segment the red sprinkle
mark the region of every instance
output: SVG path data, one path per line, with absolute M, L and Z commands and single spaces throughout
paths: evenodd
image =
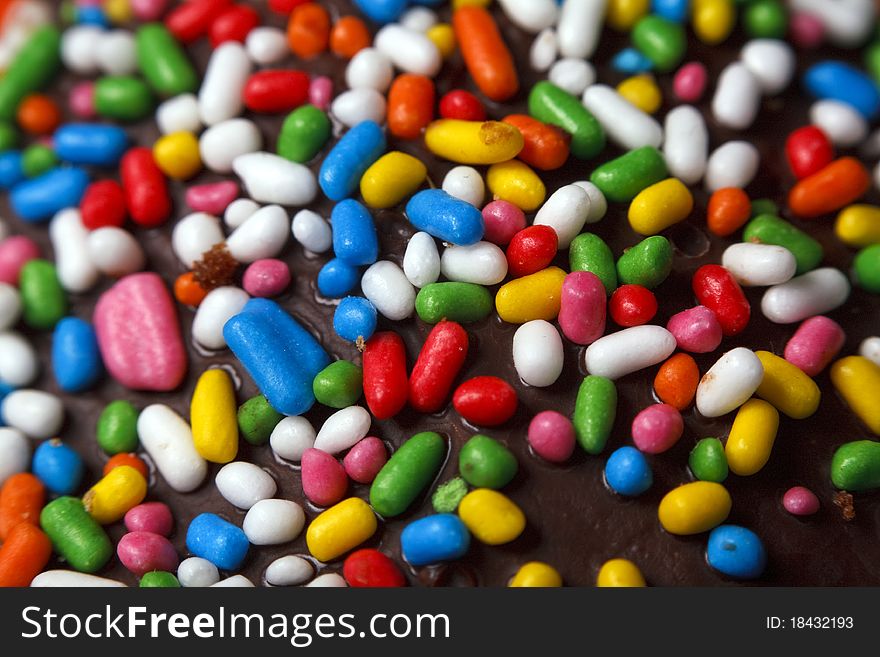
M 401 571 L 392 559 L 377 550 L 368 548 L 358 550 L 350 554 L 346 559 L 343 565 L 343 576 L 350 587 L 401 587 L 406 586 L 406 581 Z
M 296 108 L 308 101 L 310 78 L 307 73 L 295 70 L 263 70 L 251 75 L 246 84 L 243 93 L 243 99 L 247 108 L 255 112 L 268 113 L 286 112 Z
M 363 354 L 363 384 L 364 396 L 371 413 L 379 420 L 390 418 L 397 414 L 406 404 L 409 389 L 407 379 L 405 346 L 399 335 L 391 331 L 375 333 L 366 343 Z
M 216 48 L 224 42 L 233 41 L 243 43 L 250 31 L 260 24 L 260 17 L 257 11 L 248 5 L 234 5 L 221 13 L 211 22 L 208 33 L 212 48 Z
M 215 18 L 231 5 L 231 0 L 190 0 L 192 1 L 178 4 L 165 18 L 165 26 L 177 39 L 185 44 L 190 43 L 207 34 L 210 27 Z
M 790 169 L 797 179 L 803 179 L 819 171 L 832 161 L 834 154 L 833 146 L 828 138 L 821 129 L 812 125 L 808 125 L 795 130 L 788 136 L 785 146 L 786 155 Z
M 695 273 L 692 280 L 692 288 L 700 304 L 714 312 L 725 336 L 733 336 L 745 329 L 749 321 L 750 315 L 750 305 L 741 288 L 727 269 L 719 265 L 710 264 L 700 267 Z
M 118 182 L 109 179 L 96 181 L 90 184 L 84 194 L 80 204 L 80 208 L 83 225 L 91 231 L 103 227 L 121 227 L 124 223 L 126 216 L 126 201 L 124 191 Z
M 136 147 L 129 150 L 123 157 L 120 164 L 120 176 L 125 194 L 128 211 L 133 220 L 142 227 L 149 228 L 156 227 L 164 223 L 171 215 L 172 205 L 165 176 L 155 163 L 151 150 L 144 147 Z
M 513 277 L 520 277 L 535 273 L 544 269 L 551 264 L 558 250 L 558 237 L 556 232 L 552 227 L 544 225 L 533 225 L 517 232 L 511 239 L 506 252 L 509 274 Z
M 656 297 L 650 290 L 642 286 L 631 284 L 621 286 L 613 293 L 609 303 L 609 312 L 614 322 L 623 327 L 631 327 L 638 326 L 648 323 L 655 315 L 658 309 Z
M 456 89 L 445 94 L 441 99 L 439 105 L 439 113 L 442 118 L 475 121 L 482 121 L 486 119 L 486 112 L 482 103 L 476 96 L 469 92 L 464 90 Z
M 479 376 L 468 380 L 459 385 L 453 396 L 453 404 L 455 409 L 464 419 L 473 424 L 484 426 L 498 426 L 510 419 L 517 410 L 517 395 L 515 389 L 502 379 L 494 376 Z
M 415 364 L 409 380 L 409 402 L 414 409 L 423 413 L 432 413 L 438 411 L 443 407 L 454 380 L 461 368 L 467 355 L 468 347 L 468 335 L 459 323 L 448 321 L 440 321 L 431 331 L 427 337 Z

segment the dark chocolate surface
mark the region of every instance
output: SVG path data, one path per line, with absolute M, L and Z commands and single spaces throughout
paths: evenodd
M 373 423 L 372 432 L 395 448 L 416 431 L 436 430 L 448 438 L 449 456 L 435 486 L 404 515 L 384 522 L 367 546 L 379 547 L 400 562 L 412 584 L 504 585 L 524 562 L 541 559 L 558 569 L 567 585 L 593 585 L 602 562 L 613 557 L 629 558 L 640 567 L 649 585 L 733 585 L 705 562 L 706 535 L 678 537 L 667 534 L 657 521 L 657 506 L 665 493 L 688 480 L 687 455 L 696 442 L 706 436 L 726 437 L 735 414 L 708 420 L 691 408 L 684 412 L 685 433 L 673 450 L 649 457 L 654 471 L 654 487 L 636 499 L 622 499 L 605 488 L 602 472 L 608 453 L 630 442 L 629 426 L 636 413 L 654 400 L 652 385 L 656 366 L 618 380 L 619 403 L 613 435 L 601 457 L 591 457 L 580 450 L 563 466 L 549 464 L 530 452 L 525 436 L 529 419 L 546 408 L 570 414 L 583 372 L 582 348 L 567 342 L 564 373 L 552 387 L 534 389 L 520 382 L 512 364 L 511 343 L 517 326 L 503 323 L 494 313 L 486 321 L 466 326 L 471 348 L 458 382 L 480 374 L 498 375 L 514 385 L 521 400 L 516 415 L 502 427 L 484 430 L 467 425 L 451 407 L 428 417 L 407 409 L 391 420 Z M 817 379 L 823 394 L 818 412 L 805 421 L 782 418 L 770 463 L 753 477 L 730 475 L 725 484 L 734 499 L 729 521 L 755 530 L 764 542 L 770 559 L 761 585 L 880 585 L 880 494 L 855 494 L 855 520 L 847 522 L 834 504 L 828 464 L 837 445 L 873 436 L 841 402 L 824 371 Z M 475 541 L 462 561 L 435 568 L 409 569 L 400 558 L 399 532 L 413 519 L 431 513 L 430 494 L 437 484 L 456 476 L 459 447 L 477 431 L 502 440 L 517 456 L 520 470 L 504 490 L 527 515 L 526 531 L 510 544 L 491 548 Z M 89 464 L 80 493 L 95 483 L 106 458 L 95 441 L 95 422 L 106 402 L 129 398 L 140 410 L 152 403 L 166 403 L 187 419 L 194 382 L 207 367 L 222 365 L 235 371 L 239 404 L 258 391 L 228 350 L 209 354 L 189 343 L 193 309 L 177 306 L 190 357 L 188 376 L 179 390 L 165 394 L 132 392 L 107 377 L 91 392 L 77 395 L 58 393 L 49 365 L 50 332 L 25 331 L 39 348 L 44 372 L 34 386 L 62 395 L 67 417 L 60 437 L 78 450 Z M 739 30 L 723 46 L 706 47 L 689 33 L 688 60 L 699 60 L 708 65 L 710 85 L 700 106 L 708 121 L 713 149 L 727 139 L 745 139 L 758 145 L 762 159 L 759 174 L 747 190 L 752 198 L 771 198 L 782 208 L 793 180 L 784 161 L 783 142 L 789 131 L 807 123 L 809 102 L 795 81 L 782 96 L 764 99 L 759 117 L 751 129 L 737 133 L 715 126 L 709 112 L 713 82 L 724 65 L 736 59 L 744 39 Z M 664 325 L 669 316 L 695 304 L 689 278 L 702 263 L 719 263 L 724 248 L 741 237 L 717 238 L 705 229 L 706 192 L 695 188 L 695 208 L 688 220 L 665 233 L 677 247 L 673 274 L 655 290 L 660 308 L 654 323 Z M 356 347 L 338 338 L 331 328 L 335 302 L 318 297 L 314 277 L 331 254 L 309 255 L 291 239 L 281 257 L 290 264 L 294 282 L 278 302 L 314 332 L 333 356 L 361 363 Z M 204 484 L 192 494 L 177 494 L 153 471 L 147 499 L 169 503 L 176 521 L 172 540 L 182 558 L 186 557 L 185 532 L 193 516 L 212 510 L 239 525 L 245 515 L 218 494 L 213 479 L 220 466 L 212 463 Z M 725 340 L 715 353 L 695 356 L 702 373 L 725 351 L 738 345 L 780 353 L 798 325 L 773 325 L 759 311 L 762 288 L 746 289 L 753 315 L 746 332 Z M 148 266 L 171 284 L 184 269 L 171 250 L 170 234 L 175 221 L 190 212 L 183 202 L 184 184 L 171 183 L 176 204 L 173 218 L 162 228 L 146 231 L 127 224 L 147 252 Z M 848 303 L 828 315 L 844 326 L 848 338 L 840 355 L 855 353 L 862 338 L 880 333 L 880 299 L 854 287 Z M 310 522 L 320 511 L 304 499 L 297 466 L 276 459 L 268 445 L 256 447 L 240 440 L 238 458 L 265 467 L 279 483 L 277 495 L 303 504 Z M 496 6 L 494 11 L 518 64 L 522 89 L 510 104 L 487 103 L 490 119 L 524 111 L 528 89 L 543 76 L 530 70 L 527 54 L 533 38 L 512 26 Z M 400 263 L 411 229 L 401 209 L 373 212 L 381 239 L 381 257 Z M 585 227 L 603 237 L 617 256 L 640 240 L 626 221 L 626 204 L 611 204 L 602 222 Z M 834 238 L 832 216 L 795 223 L 824 243 L 826 264 L 849 271 L 854 253 Z M 282 546 L 252 547 L 242 572 L 259 585 L 270 562 L 286 554 L 308 555 L 304 532 L 296 541 Z M 593 167 L 621 153 L 610 145 L 597 160 L 585 162 L 571 159 L 560 171 L 540 173 L 550 194 L 563 184 L 588 178 Z M 801 520 L 784 511 L 780 497 L 792 485 L 806 485 L 819 496 L 822 506 L 817 515 Z M 594 61 L 602 83 L 615 84 L 626 77 L 609 69 L 610 58 L 629 43 L 626 36 L 606 29 Z M 333 76 L 337 93 L 344 88 L 345 62 L 329 53 L 304 63 L 291 58 L 278 65 Z M 410 367 L 430 327 L 413 317 L 403 322 L 380 321 L 380 328 L 398 331 L 406 342 Z M 389 147 L 417 155 L 428 165 L 431 184 L 438 186 L 453 164 L 436 160 L 420 141 L 390 140 Z M 457 87 L 476 91 L 457 54 L 437 78 L 437 96 Z M 53 257 L 45 226 L 26 225 L 15 218 L 4 195 L 0 209 L 14 230 L 37 239 L 47 257 Z M 97 297 L 113 283 L 106 278 L 88 295 L 71 295 L 71 314 L 89 320 Z M 273 151 L 283 115 L 253 117 L 263 130 L 266 150 Z M 158 134 L 152 119 L 129 128 L 135 143 L 150 146 Z M 99 573 L 136 586 L 137 580 L 115 558 Z M 202 75 L 211 50 L 205 38 L 189 50 Z M 53 85 L 62 101 L 78 78 L 65 72 Z M 658 120 L 672 107 L 671 74 L 659 76 L 666 100 Z M 306 415 L 317 429 L 332 410 L 317 405 Z M 356 12 L 347 0 L 324 2 L 335 15 Z M 321 197 L 312 207 L 326 217 L 333 204 Z M 800 71 L 820 54 L 798 52 Z M 115 543 L 125 530 L 119 522 L 107 528 Z M 369 487 L 353 484 L 349 493 L 366 498 Z M 853 58 L 859 55 L 830 49 L 820 55 Z M 190 183 L 222 179 L 206 172 Z M 319 568 L 340 572 L 341 560 Z M 567 252 L 561 252 L 556 262 L 567 269 Z M 267 15 L 267 22 L 283 26 L 283 18 Z M 328 146 L 312 165 L 316 171 Z M 609 318 L 606 332 L 618 330 Z

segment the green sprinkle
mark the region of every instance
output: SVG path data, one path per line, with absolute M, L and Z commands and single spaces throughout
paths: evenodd
M 468 494 L 468 484 L 460 477 L 456 477 L 439 486 L 432 497 L 432 505 L 436 513 L 454 513 L 462 499 Z

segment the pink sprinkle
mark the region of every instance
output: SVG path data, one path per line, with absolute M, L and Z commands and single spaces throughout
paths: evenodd
M 526 227 L 526 219 L 522 210 L 508 201 L 498 200 L 489 203 L 483 208 L 482 213 L 485 228 L 484 233 L 484 239 L 503 247 L 508 244 L 515 234 Z
M 0 241 L 0 281 L 13 285 L 18 285 L 20 269 L 29 261 L 40 257 L 40 250 L 37 244 L 29 238 L 24 236 L 12 236 Z
M 565 462 L 571 456 L 575 446 L 575 433 L 571 421 L 565 416 L 555 411 L 548 410 L 541 412 L 534 416 L 529 425 L 527 435 L 527 440 L 536 454 L 548 461 L 555 463 Z
M 290 270 L 285 262 L 275 259 L 262 259 L 254 262 L 248 266 L 243 276 L 243 287 L 252 297 L 273 297 L 282 293 L 290 283 L 291 279 Z
M 169 507 L 161 502 L 147 502 L 134 507 L 127 512 L 124 517 L 125 528 L 130 532 L 148 532 L 168 537 L 171 532 L 173 525 L 173 518 Z
M 722 329 L 714 312 L 704 306 L 695 306 L 695 307 L 682 311 L 672 316 L 667 323 L 666 329 L 676 338 L 678 348 L 693 353 L 708 353 L 715 350 L 720 344 L 722 339 Z
M 130 0 L 131 8 L 136 18 L 142 21 L 153 21 L 159 19 L 165 11 L 168 4 L 168 0 Z
M 309 448 L 303 454 L 301 462 L 301 479 L 303 491 L 307 498 L 318 506 L 330 506 L 340 501 L 345 495 L 348 485 L 348 478 L 342 465 L 331 455 L 319 449 Z
M 333 82 L 328 76 L 318 76 L 311 80 L 309 88 L 309 102 L 320 110 L 325 111 L 329 108 L 333 92 Z
M 684 427 L 682 417 L 678 410 L 670 405 L 661 403 L 649 406 L 636 415 L 632 424 L 632 435 L 634 443 L 640 451 L 650 454 L 658 454 L 666 451 L 675 445 L 681 437 Z
M 117 381 L 128 388 L 138 390 L 169 391 L 181 384 L 187 369 L 187 358 L 180 332 L 176 310 L 170 295 L 161 278 L 153 272 L 143 272 L 126 276 L 101 295 L 95 307 L 93 318 L 99 347 L 106 369 Z
M 825 29 L 823 24 L 820 19 L 813 15 L 808 13 L 797 12 L 792 15 L 790 22 L 790 32 L 792 40 L 796 46 L 805 49 L 814 49 L 819 47 L 825 39 Z
M 79 118 L 88 119 L 94 118 L 96 114 L 94 99 L 94 83 L 90 81 L 86 81 L 77 84 L 71 88 L 68 101 L 71 112 Z
M 695 102 L 699 101 L 705 90 L 708 78 L 707 70 L 703 64 L 699 62 L 689 62 L 680 67 L 676 73 L 673 80 L 673 89 L 676 96 L 681 100 L 685 102 Z
M 190 208 L 197 212 L 203 212 L 214 215 L 222 215 L 228 205 L 239 196 L 239 188 L 237 183 L 233 181 L 224 181 L 220 182 L 192 186 L 187 189 L 185 199 Z
M 341 462 L 349 476 L 360 484 L 371 484 L 388 459 L 388 453 L 385 449 L 385 443 L 374 436 L 367 436 L 350 449 Z
M 818 497 L 810 490 L 802 486 L 796 486 L 791 488 L 784 494 L 782 502 L 785 509 L 793 515 L 800 516 L 805 516 L 812 515 L 818 512 L 820 507 L 820 503 Z
M 843 346 L 846 338 L 843 328 L 837 323 L 829 318 L 822 316 L 815 316 L 804 321 L 787 343 L 784 350 L 784 358 L 812 377 L 816 376 L 832 361 Z
M 604 334 L 606 318 L 606 290 L 601 280 L 592 272 L 576 271 L 568 274 L 564 280 L 561 293 L 561 304 L 558 320 L 563 333 L 571 341 L 581 345 L 587 345 L 599 339 Z
M 167 538 L 158 534 L 144 531 L 135 531 L 124 535 L 120 540 L 117 546 L 117 555 L 124 566 L 139 578 L 148 572 L 156 570 L 171 572 L 175 572 L 179 563 L 179 558 L 174 547 Z

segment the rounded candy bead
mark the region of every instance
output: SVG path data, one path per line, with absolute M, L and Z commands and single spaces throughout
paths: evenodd
M 515 540 L 525 528 L 526 518 L 517 505 L 502 493 L 486 488 L 477 488 L 466 495 L 459 504 L 458 513 L 462 521 L 475 538 L 488 545 L 501 545 Z
M 682 485 L 667 493 L 661 501 L 658 512 L 660 523 L 667 532 L 678 535 L 691 535 L 708 531 L 722 523 L 728 516 L 733 502 L 728 492 L 720 483 L 700 481 Z
M 802 486 L 796 486 L 787 490 L 783 496 L 782 501 L 784 509 L 793 515 L 800 516 L 806 516 L 813 515 L 819 511 L 820 507 L 820 503 L 818 497 L 810 490 Z
M 562 586 L 562 578 L 558 571 L 551 566 L 542 562 L 532 561 L 524 564 L 519 568 L 508 584 L 509 587 L 558 587 Z
M 725 446 L 725 454 L 730 470 L 739 476 L 749 476 L 760 471 L 769 460 L 779 425 L 779 414 L 772 405 L 760 399 L 751 399 L 742 405 L 736 415 Z
M 470 543 L 470 534 L 466 526 L 458 516 L 446 513 L 424 516 L 410 523 L 405 527 L 400 536 L 402 557 L 411 565 L 417 567 L 455 560 L 463 556 L 468 550 Z
M 527 439 L 532 449 L 540 456 L 549 462 L 560 463 L 566 461 L 573 453 L 576 442 L 574 428 L 570 420 L 565 416 L 555 411 L 547 410 L 536 414 L 529 423 Z
M 710 482 L 721 483 L 728 477 L 729 469 L 724 447 L 719 439 L 711 438 L 700 439 L 690 453 L 688 463 L 690 470 L 696 479 Z
M 634 444 L 643 452 L 653 454 L 661 453 L 669 449 L 677 443 L 682 434 L 684 426 L 680 413 L 676 408 L 667 404 L 654 404 L 644 409 L 637 414 L 632 424 L 632 435 Z
M 624 446 L 614 451 L 609 457 L 605 465 L 604 474 L 606 483 L 616 493 L 626 496 L 637 496 L 648 490 L 653 482 L 653 475 L 650 465 L 642 452 L 632 447 Z
M 737 579 L 753 579 L 761 576 L 766 566 L 767 556 L 763 545 L 759 537 L 749 529 L 734 525 L 722 525 L 712 530 L 709 536 L 707 548 L 707 560 L 710 566 L 724 574 Z
M 599 572 L 597 579 L 597 587 L 645 587 L 646 585 L 643 575 L 636 565 L 632 562 L 626 559 L 617 558 L 608 561 L 604 563 Z

